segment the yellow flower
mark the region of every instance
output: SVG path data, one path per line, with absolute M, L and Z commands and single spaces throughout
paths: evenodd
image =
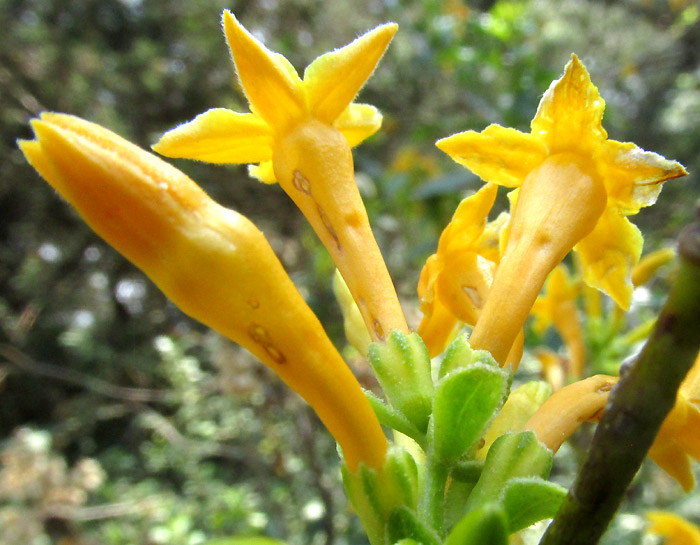
M 558 265 L 550 274 L 545 285 L 545 293 L 537 298 L 532 308 L 532 313 L 535 317 L 534 328 L 536 332 L 542 335 L 550 325 L 554 326 L 565 342 L 569 357 L 568 376 L 576 381 L 583 376 L 585 360 L 585 346 L 576 304 L 579 291 L 574 281 L 570 278 L 563 265 Z
M 78 212 L 88 225 L 151 278 L 165 294 L 185 312 L 245 347 L 272 369 L 311 405 L 341 446 L 349 467 L 354 470 L 360 462 L 376 468 L 381 467 L 387 448 L 386 440 L 377 420 L 358 383 L 326 335 L 320 323 L 293 285 L 262 233 L 245 217 L 214 202 L 193 181 L 168 164 L 99 126 L 69 115 L 46 113 L 31 122 L 37 139 L 18 143 L 28 161 Z
M 498 362 L 504 360 L 548 274 L 574 246 L 580 256 L 586 282 L 609 293 L 618 304 L 628 308 L 632 290 L 630 271 L 639 258 L 642 244 L 641 233 L 625 217 L 655 202 L 663 181 L 687 174 L 683 167 L 654 153 L 644 151 L 633 144 L 608 140 L 601 123 L 604 103 L 583 65 L 574 54 L 561 78 L 553 82 L 542 98 L 529 134 L 492 124 L 481 132 L 467 131 L 438 141 L 438 147 L 488 182 L 521 189 L 513 215 L 510 236 L 490 294 L 472 336 L 472 347 L 490 350 Z
M 452 219 L 441 235 L 436 253 L 429 257 L 421 273 L 418 285 L 418 292 L 424 316 L 417 331 L 427 346 L 431 357 L 441 354 L 447 345 L 457 334 L 463 323 L 475 325 L 491 285 L 495 268 L 500 259 L 499 238 L 508 218 L 508 214 L 502 214 L 495 222 L 487 223 L 487 217 L 496 198 L 497 185 L 487 183 L 483 188 L 460 203 Z M 516 342 L 507 361 L 516 368 L 522 354 L 522 342 Z
M 663 545 L 700 545 L 700 527 L 691 523 L 679 516 L 670 512 L 656 511 L 647 513 L 647 517 L 651 523 L 646 531 L 649 533 L 658 535 L 664 538 Z
M 678 481 L 686 492 L 690 492 L 695 486 L 695 480 L 692 470 L 692 458 L 700 463 L 700 353 L 691 370 L 679 389 L 675 405 L 664 421 L 648 454 L 651 459 L 673 478 Z
M 223 11 L 223 26 L 241 85 L 250 104 L 251 113 L 238 113 L 220 108 L 213 109 L 166 133 L 153 149 L 166 156 L 189 158 L 218 163 L 258 163 L 249 172 L 266 183 L 278 182 L 304 214 L 332 256 L 359 308 L 373 340 L 382 340 L 393 329 L 408 330 L 394 287 L 372 233 L 364 206 L 355 181 L 351 148 L 378 130 L 381 123 L 381 114 L 373 106 L 351 103 L 377 64 L 397 29 L 395 24 L 381 25 L 342 48 L 320 56 L 307 67 L 302 78 L 282 55 L 269 51 L 244 28 L 229 11 Z

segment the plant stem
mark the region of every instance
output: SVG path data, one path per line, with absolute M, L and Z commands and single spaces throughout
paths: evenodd
M 674 405 L 678 388 L 695 360 L 700 346 L 698 327 L 700 320 L 700 220 L 685 229 L 679 237 L 680 268 L 651 336 L 637 359 L 622 375 L 618 385 L 613 389 L 608 406 L 597 428 L 587 459 L 560 510 L 539 545 L 592 545 L 598 542 L 617 510 L 629 485 L 642 463 L 665 417 Z
M 425 469 L 423 486 L 421 492 L 419 501 L 418 512 L 421 521 L 434 530 L 438 535 L 442 536 L 444 521 L 445 495 L 447 479 L 449 471 L 445 465 L 436 460 L 433 454 L 429 453 L 427 457 Z

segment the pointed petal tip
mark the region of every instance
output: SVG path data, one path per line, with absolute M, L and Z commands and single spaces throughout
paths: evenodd
M 394 34 L 398 31 L 399 25 L 394 22 L 388 22 L 383 24 L 378 25 L 373 31 L 381 32 L 382 33 L 386 33 L 393 37 Z
M 435 142 L 436 147 L 447 154 L 451 154 L 453 150 L 457 137 L 473 131 L 464 131 L 466 132 L 457 133 L 440 139 Z

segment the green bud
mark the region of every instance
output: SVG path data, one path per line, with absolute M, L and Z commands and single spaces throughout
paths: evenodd
M 467 501 L 467 512 L 489 502 L 500 501 L 508 483 L 511 479 L 533 477 L 547 478 L 551 469 L 553 453 L 539 442 L 533 431 L 525 431 L 518 433 L 509 433 L 502 436 L 495 441 L 488 452 L 481 475 Z
M 348 288 L 340 272 L 336 269 L 333 279 L 333 292 L 340 306 L 343 318 L 344 328 L 345 334 L 348 341 L 363 357 L 367 357 L 368 349 L 371 339 L 361 313 Z
M 442 378 L 451 372 L 457 369 L 466 367 L 473 363 L 482 363 L 492 365 L 497 367 L 499 365 L 487 350 L 474 350 L 470 347 L 466 334 L 462 334 L 453 340 L 445 351 L 443 359 L 440 366 L 439 374 L 439 378 Z
M 432 406 L 433 384 L 431 374 L 431 365 L 428 351 L 419 335 L 415 333 L 407 334 L 394 329 L 385 343 L 374 342 L 369 345 L 369 360 L 382 387 L 391 405 L 400 412 L 420 431 L 424 433 L 427 429 Z
M 348 497 L 360 519 L 372 545 L 391 545 L 386 543 L 386 529 L 391 513 L 397 508 L 402 506 L 411 510 L 415 509 L 417 497 L 418 481 L 417 467 L 411 455 L 404 449 L 393 444 L 389 449 L 383 467 L 377 471 L 361 464 L 356 472 L 352 472 L 343 464 L 342 469 L 343 484 Z

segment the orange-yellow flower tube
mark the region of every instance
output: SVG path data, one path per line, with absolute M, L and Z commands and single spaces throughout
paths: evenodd
M 30 164 L 75 208 L 90 227 L 149 276 L 167 296 L 186 313 L 245 347 L 272 369 L 310 404 L 340 445 L 349 468 L 354 471 L 361 462 L 372 468 L 381 468 L 388 445 L 380 426 L 358 383 L 326 335 L 321 325 L 292 283 L 262 233 L 245 217 L 214 202 L 190 179 L 175 168 L 99 126 L 70 115 L 46 113 L 31 122 L 37 139 L 18 143 Z
M 619 378 L 605 375 L 596 375 L 571 384 L 554 393 L 535 413 L 528 421 L 524 428 L 534 431 L 538 439 L 554 452 L 586 421 L 596 422 L 600 420 L 611 390 Z
M 267 183 L 278 182 L 306 217 L 331 255 L 358 307 L 370 335 L 374 341 L 384 341 L 392 330 L 409 331 L 392 281 L 371 229 L 366 211 L 355 180 L 351 148 L 378 130 L 381 124 L 381 114 L 371 105 L 353 103 L 354 98 L 377 64 L 397 29 L 395 24 L 380 25 L 343 47 L 320 56 L 307 67 L 302 78 L 283 56 L 268 49 L 243 27 L 231 12 L 223 11 L 223 26 L 241 86 L 250 104 L 251 112 L 243 114 L 220 108 L 212 109 L 166 133 L 152 149 L 169 157 L 184 157 L 217 163 L 255 163 L 249 170 L 253 176 Z

